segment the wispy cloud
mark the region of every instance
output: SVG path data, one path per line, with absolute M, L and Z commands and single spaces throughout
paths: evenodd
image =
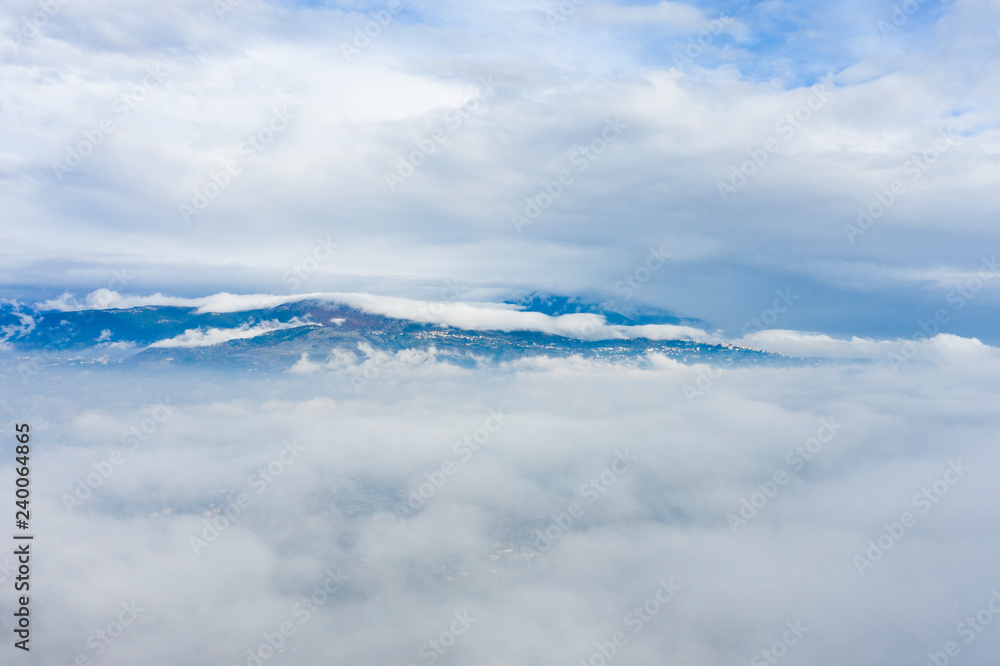
M 148 347 L 155 348 L 199 347 L 212 346 L 233 340 L 254 338 L 267 333 L 307 326 L 318 326 L 318 324 L 302 321 L 297 318 L 284 322 L 274 320 L 264 321 L 256 325 L 244 324 L 235 328 L 212 328 L 188 330 L 176 337 L 151 343 Z

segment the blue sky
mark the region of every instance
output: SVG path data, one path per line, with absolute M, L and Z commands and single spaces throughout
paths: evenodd
M 108 285 L 117 269 L 134 275 L 125 291 L 202 295 L 217 292 L 282 291 L 281 275 L 309 255 L 318 237 L 333 237 L 340 249 L 311 276 L 307 291 L 362 289 L 424 298 L 450 278 L 477 288 L 543 290 L 607 299 L 654 245 L 671 244 L 671 262 L 630 297 L 732 332 L 771 301 L 774 290 L 791 288 L 803 296 L 778 326 L 841 335 L 905 337 L 1000 249 L 996 231 L 1000 8 L 988 1 L 901 3 L 724 3 L 478 2 L 270 3 L 247 0 L 225 4 L 57 3 L 48 15 L 31 2 L 11 2 L 4 17 L 0 67 L 0 272 L 8 297 L 34 289 L 83 294 Z M 990 275 L 949 324 L 950 332 L 996 342 L 997 281 Z M 511 222 L 531 208 L 565 169 L 572 180 L 527 226 Z M 845 228 L 886 195 L 897 180 L 901 192 L 860 236 Z M 607 121 L 617 118 L 622 130 L 590 160 L 578 150 L 599 141 Z M 935 149 L 940 132 L 959 138 Z

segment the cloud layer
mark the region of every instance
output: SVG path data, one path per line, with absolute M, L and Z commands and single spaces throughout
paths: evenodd
M 38 544 L 35 664 L 69 663 L 80 653 L 97 663 L 246 664 L 269 655 L 267 637 L 283 646 L 264 663 L 433 663 L 527 664 L 585 663 L 622 633 L 619 657 L 633 663 L 747 663 L 798 627 L 803 636 L 786 646 L 789 663 L 912 665 L 956 640 L 968 663 L 987 663 L 1000 644 L 991 624 L 967 643 L 956 627 L 987 604 L 998 582 L 990 574 L 997 542 L 996 513 L 987 498 L 1000 461 L 995 451 L 997 350 L 967 343 L 893 370 L 883 364 L 720 370 L 662 360 L 644 370 L 627 363 L 542 358 L 471 371 L 425 357 L 393 360 L 358 390 L 354 360 L 268 377 L 179 368 L 121 374 L 106 370 L 55 370 L 34 380 L 32 396 L 8 391 L 3 408 L 9 419 L 33 422 Z M 109 646 L 95 632 L 114 624 L 133 600 L 142 612 Z M 11 460 L 0 471 L 11 479 Z
M 182 2 L 165 8 L 138 1 L 82 6 L 57 1 L 42 27 L 27 30 L 38 5 L 14 2 L 2 26 L 6 41 L 0 71 L 5 152 L 0 157 L 0 196 L 11 219 L 32 222 L 2 227 L 5 284 L 91 290 L 107 286 L 124 267 L 143 293 L 370 291 L 388 293 L 458 277 L 474 288 L 523 287 L 606 296 L 644 265 L 649 248 L 668 242 L 676 249 L 671 261 L 634 291 L 634 298 L 707 320 L 732 334 L 781 288 L 803 295 L 786 327 L 841 335 L 898 336 L 949 293 L 936 277 L 971 272 L 1000 245 L 992 222 L 997 168 L 997 7 L 987 0 L 919 3 L 902 15 L 892 2 L 801 7 L 781 3 L 531 4 L 360 4 L 243 2 L 218 12 L 209 4 Z M 989 337 L 997 287 L 991 282 L 949 332 Z M 604 135 L 610 121 L 621 130 L 611 141 Z M 511 215 L 531 218 L 518 227 Z

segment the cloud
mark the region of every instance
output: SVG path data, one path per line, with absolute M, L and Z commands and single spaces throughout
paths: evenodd
M 981 252 L 999 244 L 991 218 L 997 143 L 995 71 L 969 66 L 995 38 L 996 7 L 972 0 L 940 6 L 924 3 L 886 38 L 878 30 L 893 12 L 856 3 L 801 8 L 782 3 L 726 8 L 663 2 L 649 5 L 582 4 L 553 30 L 544 13 L 560 5 L 415 5 L 399 12 L 350 63 L 341 51 L 372 18 L 358 7 L 244 2 L 221 20 L 209 6 L 186 3 L 163 8 L 97 6 L 87 14 L 66 4 L 0 71 L 6 109 L 21 110 L 5 119 L 3 204 L 14 219 L 36 219 L 33 226 L 4 229 L 3 283 L 69 289 L 109 288 L 110 272 L 128 265 L 152 292 L 181 296 L 228 291 L 279 292 L 286 272 L 304 262 L 317 235 L 332 234 L 343 251 L 312 273 L 305 292 L 373 291 L 386 278 L 432 284 L 457 276 L 480 288 L 524 287 L 606 296 L 652 244 L 668 242 L 678 249 L 673 264 L 644 286 L 638 297 L 730 331 L 742 324 L 737 308 L 789 285 L 804 293 L 795 329 L 895 337 L 946 284 L 929 287 L 914 277 L 957 276 L 974 270 Z M 509 217 L 568 168 L 574 179 L 525 232 L 518 235 Z M 907 191 L 852 245 L 843 228 L 900 179 Z M 578 173 L 572 161 L 616 115 L 627 127 L 619 141 Z M 831 90 L 830 100 L 786 137 L 775 126 L 808 100 L 817 82 Z M 717 191 L 773 136 L 782 142 L 726 202 Z M 248 143 L 284 107 L 296 118 L 260 151 Z M 988 312 L 970 309 L 956 334 L 988 338 L 991 328 Z M 490 75 L 498 85 L 481 110 L 462 117 L 463 104 Z M 221 190 L 189 225 L 178 209 L 207 187 Z M 949 125 L 962 139 L 929 163 L 921 157 Z M 412 159 L 421 163 L 395 192 L 388 190 L 385 176 Z M 83 150 L 91 152 L 59 180 L 52 166 Z M 717 36 L 701 22 L 730 14 L 735 22 Z M 132 99 L 156 64 L 164 79 Z M 8 34 L 39 9 L 13 14 Z M 69 61 L 67 75 L 54 79 L 44 73 Z M 237 176 L 217 176 L 233 160 L 241 166 Z M 104 118 L 115 130 L 91 141 Z M 258 284 L 239 290 L 234 282 L 252 279 Z M 898 302 L 903 313 L 889 311 L 886 300 Z
M 123 296 L 119 293 L 106 288 L 102 288 L 88 294 L 82 302 L 76 300 L 71 293 L 67 292 L 57 298 L 36 303 L 36 307 L 42 311 L 77 311 L 92 310 L 125 309 L 155 305 L 166 306 L 191 307 L 202 301 L 188 298 L 167 296 L 159 293 L 148 296 Z
M 814 356 L 838 358 L 877 358 L 890 352 L 900 341 L 883 341 L 854 337 L 848 340 L 836 339 L 826 335 L 783 330 L 765 330 L 740 338 L 739 343 L 746 345 L 793 356 Z
M 699 9 L 691 5 L 663 0 L 653 5 L 631 5 L 597 4 L 589 8 L 589 16 L 597 22 L 605 24 L 656 25 L 682 31 L 697 31 L 705 28 L 706 18 Z
M 766 330 L 732 341 L 741 346 L 759 349 L 794 357 L 841 359 L 868 359 L 887 363 L 894 368 L 918 359 L 922 362 L 932 360 L 938 363 L 946 363 L 951 358 L 962 358 L 971 355 L 993 355 L 996 348 L 985 345 L 978 339 L 971 339 L 944 333 L 929 336 L 924 332 L 919 331 L 911 338 L 902 338 L 891 340 L 876 340 L 865 338 L 837 339 L 820 334 L 781 330 Z
M 36 329 L 37 325 L 33 317 L 27 314 L 15 311 L 13 314 L 16 316 L 20 323 L 19 325 L 7 325 L 0 328 L 0 333 L 2 333 L 2 337 L 0 341 L 7 342 L 12 338 L 26 336 Z
M 310 361 L 307 352 L 303 352 L 298 361 L 287 371 L 291 373 L 304 375 L 317 372 L 323 368 L 322 364 L 315 363 Z
M 83 302 L 78 302 L 68 292 L 58 299 L 37 303 L 42 311 L 75 311 L 87 309 L 119 309 L 147 306 L 179 306 L 195 308 L 197 313 L 233 313 L 274 307 L 286 303 L 308 300 L 323 300 L 347 305 L 365 312 L 418 322 L 442 325 L 469 330 L 535 331 L 582 339 L 622 339 L 630 337 L 643 337 L 651 339 L 673 339 L 684 338 L 711 340 L 715 338 L 696 328 L 670 325 L 621 326 L 607 324 L 603 315 L 585 313 L 550 316 L 542 313 L 520 311 L 520 306 L 501 303 L 473 303 L 420 300 L 360 293 L 317 293 L 290 295 L 242 294 L 221 293 L 199 298 L 179 298 L 156 294 L 149 296 L 124 296 L 103 288 L 88 295 Z
M 595 360 L 542 358 L 500 366 L 457 367 L 429 355 L 379 354 L 374 350 L 322 361 L 323 350 L 299 358 L 300 373 L 235 373 L 229 368 L 63 369 L 47 391 L 5 393 L 8 408 L 34 419 L 37 528 L 50 546 L 37 552 L 46 585 L 62 590 L 58 605 L 39 594 L 32 613 L 64 630 L 38 647 L 38 663 L 67 663 L 80 654 L 97 658 L 87 639 L 118 620 L 123 603 L 143 609 L 102 656 L 133 664 L 156 657 L 193 664 L 244 663 L 289 621 L 281 648 L 303 666 L 340 661 L 423 663 L 419 651 L 451 629 L 456 612 L 475 619 L 441 657 L 470 663 L 586 660 L 619 631 L 627 638 L 616 657 L 638 664 L 747 662 L 797 622 L 808 631 L 787 653 L 814 665 L 861 663 L 877 649 L 888 666 L 914 663 L 955 637 L 956 618 L 975 614 L 990 598 L 989 556 L 998 545 L 988 496 L 1000 461 L 995 448 L 998 352 L 975 341 L 941 336 L 927 343 L 940 351 L 893 370 L 885 364 L 851 363 L 723 370 L 699 397 L 686 401 L 684 386 L 697 386 L 710 368 L 667 361 L 644 366 Z M 635 633 L 636 610 L 655 598 L 663 580 L 680 587 L 667 604 L 651 603 Z M 994 654 L 995 635 L 984 631 L 961 649 Z M 365 364 L 382 369 L 355 390 Z M 97 372 L 103 391 L 79 391 Z M 895 526 L 907 511 L 915 521 L 900 534 Z M 343 580 L 312 598 L 332 573 Z M 955 607 L 937 604 L 942 589 L 952 595 Z M 968 467 L 957 478 L 950 464 Z
M 133 296 L 102 289 L 90 294 L 81 302 L 67 292 L 57 299 L 35 304 L 43 311 L 75 311 L 85 309 L 116 309 L 149 306 L 181 306 L 193 308 L 197 314 L 242 312 L 271 308 L 288 303 L 316 300 L 347 305 L 363 312 L 416 322 L 466 330 L 533 331 L 582 340 L 642 339 L 657 340 L 689 340 L 711 344 L 734 345 L 798 357 L 888 360 L 904 351 L 908 355 L 938 354 L 951 345 L 984 344 L 976 338 L 967 339 L 945 331 L 930 317 L 925 323 L 918 320 L 907 337 L 879 339 L 856 336 L 836 337 L 822 333 L 781 329 L 766 329 L 738 337 L 727 337 L 721 331 L 711 332 L 688 326 L 657 324 L 624 326 L 608 324 L 604 316 L 587 313 L 553 316 L 521 310 L 523 306 L 493 302 L 434 301 L 363 293 L 315 293 L 291 295 L 221 293 L 203 297 Z M 175 338 L 154 343 L 153 347 L 182 346 L 207 346 L 233 339 L 254 337 L 267 332 L 311 324 L 296 318 L 287 323 L 267 322 L 254 326 L 246 325 L 236 329 L 211 328 L 206 331 L 189 331 Z M 955 314 L 978 294 L 964 287 L 950 293 L 962 297 L 961 304 L 950 301 Z M 313 366 L 311 360 L 300 360 L 294 372 L 308 372 Z M 970 273 L 982 288 L 986 283 L 974 273 Z M 950 315 L 937 321 L 949 322 Z M 792 299 L 788 308 L 797 307 Z M 340 324 L 336 317 L 330 323 Z
M 287 322 L 280 322 L 276 320 L 263 321 L 257 325 L 244 324 L 236 328 L 212 328 L 187 330 L 182 334 L 172 338 L 155 342 L 148 346 L 152 348 L 207 347 L 238 339 L 248 339 L 276 331 L 285 330 L 307 326 L 318 326 L 318 324 L 302 321 L 296 317 Z

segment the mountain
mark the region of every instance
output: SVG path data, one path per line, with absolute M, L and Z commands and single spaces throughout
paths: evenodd
M 609 301 L 599 304 L 588 303 L 579 297 L 571 297 L 533 292 L 519 299 L 505 301 L 505 303 L 521 306 L 526 311 L 538 312 L 552 316 L 558 316 L 566 314 L 589 313 L 603 315 L 610 324 L 627 325 L 666 324 L 690 326 L 701 328 L 706 324 L 701 319 L 681 318 L 666 310 L 650 306 L 644 306 L 621 302 Z
M 306 300 L 232 313 L 199 312 L 195 307 L 147 306 L 122 309 L 67 311 L 45 311 L 9 301 L 0 305 L 0 337 L 8 351 L 18 358 L 51 364 L 197 365 L 212 364 L 285 372 L 305 355 L 320 362 L 336 350 L 341 357 L 361 362 L 378 352 L 396 354 L 402 351 L 433 352 L 439 360 L 464 365 L 502 362 L 537 356 L 563 357 L 573 355 L 606 360 L 644 359 L 650 351 L 687 363 L 700 362 L 729 365 L 789 362 L 785 356 L 729 345 L 683 340 L 653 340 L 641 337 L 595 340 L 583 340 L 537 331 L 468 330 L 380 315 L 328 300 Z M 624 326 L 655 323 L 691 325 L 693 320 L 680 319 L 662 310 L 628 310 L 626 314 L 568 297 L 533 294 L 519 303 L 525 310 L 555 316 L 585 312 L 604 315 L 609 323 Z

